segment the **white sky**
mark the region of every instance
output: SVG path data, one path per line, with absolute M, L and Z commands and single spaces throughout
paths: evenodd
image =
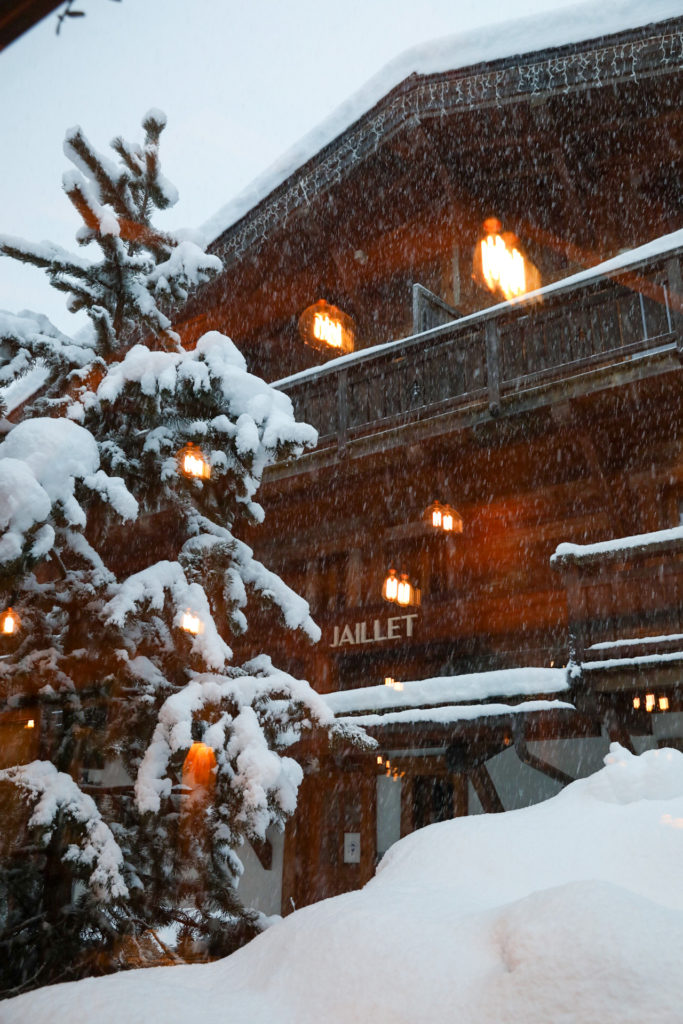
M 0 231 L 37 241 L 49 239 L 73 249 L 78 219 L 61 190 L 61 174 L 69 166 L 61 150 L 65 129 L 77 122 L 102 150 L 116 133 L 137 141 L 141 116 L 153 105 L 165 110 L 170 121 L 162 139 L 162 166 L 180 191 L 180 203 L 158 223 L 168 228 L 200 225 L 393 58 L 415 44 L 515 17 L 573 5 L 561 0 L 490 0 L 488 6 L 467 0 L 188 0 L 80 0 L 87 17 L 67 20 L 56 38 L 54 17 L 48 17 L 0 54 L 0 137 L 2 141 L 0 205 Z M 1 258 L 0 263 L 0 308 L 15 312 L 28 307 L 47 314 L 61 329 L 72 332 L 77 322 L 65 310 L 64 297 L 53 291 L 42 273 Z M 644 23 L 649 5 L 642 0 Z M 599 0 L 607 8 L 613 0 Z

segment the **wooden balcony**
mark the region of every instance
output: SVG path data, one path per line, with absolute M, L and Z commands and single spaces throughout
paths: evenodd
M 401 340 L 361 351 L 277 382 L 276 386 L 291 397 L 297 417 L 313 424 L 319 431 L 318 448 L 303 459 L 274 471 L 273 477 L 295 475 L 347 456 L 360 456 L 481 422 L 680 368 L 683 350 L 681 265 L 683 246 L 657 256 L 639 259 L 608 274 L 588 271 L 515 303 L 505 303 Z

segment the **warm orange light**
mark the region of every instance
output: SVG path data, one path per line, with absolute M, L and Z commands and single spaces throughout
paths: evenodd
M 313 320 L 313 334 L 315 338 L 333 347 L 341 349 L 343 344 L 342 329 L 342 325 L 340 321 L 332 318 L 326 313 L 315 313 Z
M 401 578 L 398 584 L 397 591 L 396 601 L 399 605 L 404 607 L 413 603 L 414 590 L 408 578 L 407 574 L 402 573 Z
M 446 532 L 463 533 L 463 521 L 461 516 L 456 509 L 449 505 L 437 501 L 433 501 L 424 512 L 424 521 L 429 525 L 436 529 L 440 529 Z
M 635 709 L 639 709 L 641 705 L 641 699 L 638 695 L 633 698 L 633 708 Z
M 384 763 L 383 757 L 381 755 L 377 755 L 376 762 L 379 765 L 383 765 Z
M 645 708 L 647 712 L 652 712 L 655 706 L 655 694 L 646 694 L 645 699 Z
M 382 597 L 387 601 L 393 602 L 397 600 L 399 583 L 396 577 L 396 570 L 391 568 L 387 577 L 385 578 L 382 590 Z
M 500 289 L 506 299 L 511 299 L 522 294 L 526 291 L 526 278 L 524 258 L 516 247 L 509 248 L 501 235 L 497 234 L 488 236 L 480 242 L 482 269 L 484 279 L 491 292 Z
M 669 711 L 669 698 L 664 696 L 659 698 L 658 705 L 660 711 Z
M 537 268 L 522 254 L 516 236 L 509 232 L 501 233 L 501 222 L 497 218 L 491 217 L 484 222 L 485 237 L 479 241 L 477 255 L 481 273 L 481 279 L 491 292 L 500 292 L 506 299 L 510 300 L 540 286 L 540 279 Z
M 385 677 L 384 682 L 385 686 L 393 686 L 393 685 L 395 681 L 392 676 L 389 676 Z
M 332 350 L 339 354 L 353 351 L 355 338 L 355 326 L 352 318 L 341 310 L 322 299 L 305 309 L 299 319 L 299 331 L 305 342 L 312 347 L 324 351 Z
M 35 726 L 35 722 L 33 719 L 29 719 L 26 724 L 25 727 L 27 729 L 33 729 Z
M 183 615 L 181 621 L 181 628 L 186 631 L 194 635 L 198 635 L 203 632 L 203 624 L 200 617 L 187 610 Z
M 194 742 L 190 748 L 183 765 L 182 776 L 183 785 L 189 788 L 201 787 L 207 790 L 213 780 L 213 771 L 216 766 L 216 758 L 213 749 L 203 742 Z
M 10 606 L 0 617 L 0 632 L 4 635 L 15 635 L 18 631 L 20 627 L 20 619 Z
M 181 470 L 187 476 L 200 479 L 209 479 L 211 475 L 211 469 L 199 447 L 190 443 L 183 448 L 179 454 Z

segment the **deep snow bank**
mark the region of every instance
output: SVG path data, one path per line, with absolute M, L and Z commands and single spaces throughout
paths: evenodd
M 637 758 L 614 744 L 604 769 L 541 805 L 518 811 L 460 819 L 426 828 L 404 839 L 387 854 L 375 879 L 364 889 L 304 909 L 281 922 L 233 956 L 211 965 L 141 971 L 44 989 L 2 1004 L 0 1017 L 6 1024 L 62 1022 L 188 1022 L 244 1024 L 415 1024 L 452 1021 L 467 1024 L 681 1024 L 683 1012 L 683 754 L 673 750 L 650 751 Z

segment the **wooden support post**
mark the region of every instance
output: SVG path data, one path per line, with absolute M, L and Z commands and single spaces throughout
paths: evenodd
M 453 817 L 467 816 L 468 812 L 468 784 L 467 775 L 463 773 L 451 774 L 451 781 L 453 789 Z
M 402 838 L 414 831 L 413 810 L 413 777 L 407 774 L 402 780 L 401 791 L 400 835 Z
M 501 813 L 505 809 L 496 790 L 490 775 L 484 763 L 473 769 L 469 774 L 472 783 L 482 805 L 483 810 L 487 813 Z
M 681 269 L 680 257 L 676 257 L 669 260 L 666 265 L 668 278 L 668 293 L 669 311 L 672 331 L 676 336 L 678 357 L 683 360 L 683 280 Z
M 371 774 L 364 774 L 359 781 L 359 786 L 361 798 L 361 821 L 360 825 L 361 843 L 361 860 L 360 864 L 361 886 L 372 878 L 375 868 L 377 853 L 377 803 L 376 796 L 377 786 L 374 770 Z
M 486 323 L 485 329 L 486 349 L 487 380 L 489 399 L 489 409 L 492 416 L 497 416 L 500 411 L 500 367 L 499 336 L 497 324 L 494 319 L 489 319 Z
M 339 458 L 345 458 L 347 453 L 346 449 L 348 422 L 347 377 L 346 371 L 342 370 L 337 374 L 337 449 Z
M 523 763 L 565 786 L 575 781 L 572 777 L 553 765 L 534 755 L 529 751 L 524 740 L 520 738 L 515 743 L 515 749 L 518 757 Z

